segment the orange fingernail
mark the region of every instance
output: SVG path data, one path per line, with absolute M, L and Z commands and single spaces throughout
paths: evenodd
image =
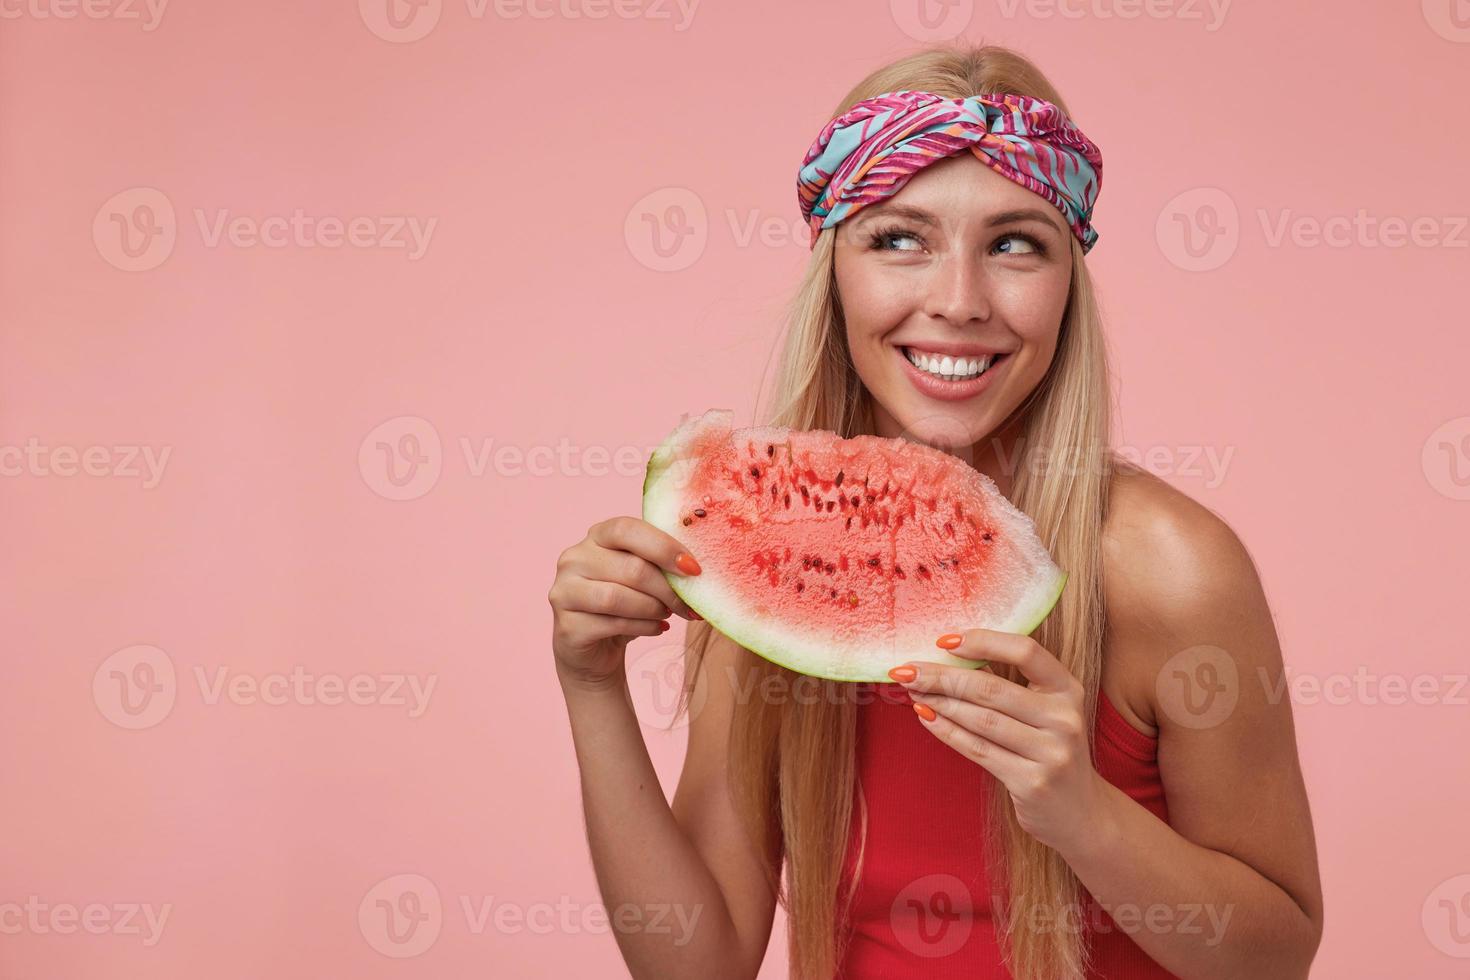
M 955 649 L 963 642 L 963 638 L 962 634 L 952 633 L 943 635 L 936 641 L 936 645 L 941 648 L 948 649 Z
M 907 683 L 915 680 L 917 676 L 917 672 L 913 667 L 905 666 L 899 666 L 891 669 L 888 673 L 888 676 L 895 681 L 901 683 Z
M 686 575 L 696 575 L 700 574 L 701 570 L 700 566 L 694 558 L 686 553 L 680 553 L 677 557 L 675 562 L 676 566 L 680 572 Z
M 914 710 L 923 720 L 931 722 L 935 720 L 937 716 L 934 710 L 927 705 L 915 702 L 913 705 Z

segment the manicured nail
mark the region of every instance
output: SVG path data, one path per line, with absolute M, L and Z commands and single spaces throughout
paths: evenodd
M 888 673 L 888 676 L 895 681 L 901 683 L 909 683 L 916 679 L 917 675 L 915 668 L 908 666 L 899 666 L 891 669 Z
M 692 576 L 700 574 L 701 570 L 700 566 L 694 558 L 686 553 L 680 553 L 677 557 L 675 562 L 676 566 L 681 573 Z
M 670 624 L 668 620 L 664 620 L 660 622 L 660 631 L 661 633 L 668 630 L 670 628 Z
M 913 706 L 914 711 L 919 717 L 928 722 L 934 721 L 937 716 L 936 712 L 929 706 L 924 704 L 915 702 Z
M 941 636 L 936 642 L 937 646 L 944 649 L 955 649 L 963 642 L 963 638 L 962 634 L 952 633 Z

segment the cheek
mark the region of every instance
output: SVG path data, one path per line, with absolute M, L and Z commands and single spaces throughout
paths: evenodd
M 1048 360 L 1056 346 L 1069 292 L 1069 277 L 1059 275 L 1025 280 L 1001 289 L 995 299 L 995 312 L 1003 318 L 1009 329 L 1037 354 Z
M 850 340 L 859 341 L 880 335 L 896 326 L 912 313 L 913 306 L 912 285 L 899 277 L 887 276 L 875 271 L 861 268 L 860 264 L 839 262 L 834 273 Z M 854 343 L 855 350 L 860 344 Z

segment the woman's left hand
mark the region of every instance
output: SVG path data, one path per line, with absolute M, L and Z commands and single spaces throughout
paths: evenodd
M 889 675 L 909 691 L 920 719 L 935 736 L 994 775 L 1010 793 L 1021 826 L 1034 837 L 1064 854 L 1083 843 L 1105 800 L 1103 781 L 1092 762 L 1084 719 L 1084 689 L 1056 657 L 1029 636 L 978 628 L 939 638 L 937 645 L 958 657 L 1012 664 L 1029 680 L 1027 687 L 984 670 L 916 660 L 891 670 Z

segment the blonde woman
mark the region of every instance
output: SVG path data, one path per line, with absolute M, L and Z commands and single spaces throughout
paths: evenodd
M 895 685 L 847 684 L 801 677 L 735 646 L 681 603 L 662 574 L 699 575 L 698 558 L 667 534 L 630 516 L 602 521 L 560 556 L 551 590 L 554 653 L 578 757 L 591 852 L 607 907 L 676 908 L 691 929 L 616 928 L 622 955 L 636 978 L 754 978 L 764 958 L 777 903 L 788 911 L 792 977 L 1244 978 L 1306 977 L 1321 935 L 1323 913 L 1314 838 L 1288 700 L 1267 696 L 1283 665 L 1271 613 L 1247 550 L 1217 515 L 1111 452 L 1108 369 L 1086 256 L 1098 237 L 1090 222 L 1101 179 L 1101 154 L 1072 121 L 1059 95 L 1032 63 L 1006 49 L 939 47 L 894 62 L 861 81 L 818 135 L 799 172 L 799 202 L 814 232 L 810 264 L 791 309 L 771 424 L 941 442 L 992 478 L 1035 525 L 1070 580 L 1050 618 L 1030 637 L 972 629 L 935 639 L 938 647 L 990 666 L 967 670 L 915 658 L 892 672 Z M 661 634 L 673 613 L 688 618 L 685 702 L 701 705 L 691 716 L 687 757 L 672 806 L 663 797 L 627 693 L 623 656 L 631 637 Z M 819 696 L 788 697 L 805 681 Z

